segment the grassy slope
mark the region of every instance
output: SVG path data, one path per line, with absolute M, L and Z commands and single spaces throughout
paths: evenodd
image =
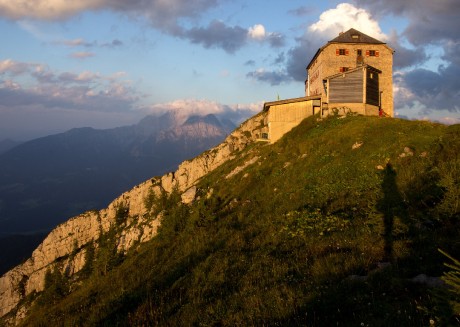
M 103 276 L 100 269 L 101 256 L 97 254 L 88 279 L 67 296 L 55 296 L 55 304 L 38 300 L 25 325 L 134 325 L 311 325 L 427 326 L 430 319 L 441 323 L 453 318 L 444 291 L 433 291 L 422 285 L 412 283 L 408 280 L 421 273 L 433 276 L 441 276 L 445 259 L 436 249 L 441 248 L 460 258 L 460 247 L 458 234 L 459 220 L 460 126 L 449 127 L 430 123 L 368 117 L 347 117 L 342 119 L 333 118 L 320 122 L 309 118 L 275 145 L 256 144 L 243 151 L 239 157 L 206 176 L 200 183 L 201 199 L 190 207 L 179 205 L 177 196 L 162 200 L 157 210 L 166 210 L 159 236 L 127 255 L 123 262 Z M 228 173 L 254 156 L 261 157 L 257 162 L 232 178 L 224 179 Z M 413 156 L 399 157 L 406 147 L 410 148 Z M 363 142 L 361 147 L 351 150 L 355 142 Z M 362 278 L 349 278 L 353 275 L 366 276 Z M 379 171 L 378 165 L 388 168 Z M 386 262 L 392 264 L 379 269 Z

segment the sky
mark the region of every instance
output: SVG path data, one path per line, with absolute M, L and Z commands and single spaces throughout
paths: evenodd
M 317 49 L 343 31 L 353 28 L 387 43 L 394 51 L 394 78 L 395 112 L 401 118 L 437 121 L 448 124 L 460 123 L 460 0 L 355 0 L 346 2 L 325 0 L 91 0 L 0 0 L 0 140 L 7 138 L 23 141 L 80 127 L 108 128 L 134 124 L 148 114 L 161 114 L 168 110 L 179 110 L 193 114 L 226 113 L 237 122 L 260 111 L 264 102 L 304 96 L 305 68 Z

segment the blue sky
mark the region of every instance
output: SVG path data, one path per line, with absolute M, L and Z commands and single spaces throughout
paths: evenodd
M 0 140 L 7 138 L 25 140 L 84 126 L 107 128 L 135 123 L 148 114 L 158 114 L 170 109 L 193 113 L 227 113 L 238 121 L 261 110 L 263 102 L 281 98 L 304 96 L 305 67 L 318 48 L 339 33 L 353 27 L 386 42 L 395 50 L 394 69 L 395 110 L 399 116 L 414 119 L 428 119 L 448 123 L 460 123 L 460 47 L 459 24 L 460 4 L 459 0 L 366 0 L 342 1 L 254 0 L 250 1 L 220 0 L 17 0 L 0 0 Z

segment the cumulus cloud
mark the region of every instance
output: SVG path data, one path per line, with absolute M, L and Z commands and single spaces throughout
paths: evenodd
M 182 33 L 182 37 L 189 39 L 193 43 L 202 45 L 206 48 L 221 48 L 229 53 L 233 53 L 241 48 L 246 43 L 247 37 L 247 31 L 243 28 L 238 26 L 230 27 L 220 21 L 214 20 L 206 27 L 196 27 Z
M 376 20 L 365 10 L 348 3 L 341 3 L 335 8 L 327 10 L 320 15 L 319 21 L 309 26 L 309 31 L 315 34 L 318 34 L 329 39 L 336 37 L 341 32 L 343 32 L 351 28 L 354 28 L 368 35 L 380 40 L 385 41 L 387 37 L 381 30 Z
M 229 105 L 223 104 L 213 101 L 202 99 L 180 99 L 170 102 L 157 104 L 143 108 L 143 112 L 150 114 L 155 114 L 159 115 L 168 112 L 174 112 L 177 118 L 181 118 L 185 121 L 186 117 L 193 115 L 203 115 L 212 114 L 216 116 L 221 120 L 227 119 L 232 121 L 233 123 L 238 124 L 250 117 L 256 113 L 262 110 L 263 103 L 237 104 Z
M 423 47 L 418 47 L 411 49 L 405 47 L 401 45 L 402 41 L 400 36 L 394 31 L 388 36 L 388 42 L 389 44 L 395 52 L 393 59 L 393 65 L 394 69 L 397 69 L 414 66 L 425 62 L 428 60 L 428 56 L 425 51 Z
M 178 32 L 177 36 L 186 39 L 195 44 L 200 44 L 206 48 L 220 48 L 228 53 L 233 54 L 244 46 L 250 41 L 262 42 L 266 42 L 273 48 L 284 46 L 285 39 L 283 35 L 271 32 L 267 33 L 264 26 L 260 24 L 257 24 L 247 29 L 240 26 L 229 26 L 223 22 L 218 20 L 212 20 L 207 27 L 196 27 Z
M 43 0 L 30 0 L 18 1 L 0 0 L 0 15 L 13 19 L 32 18 L 46 20 L 55 20 L 69 17 L 85 10 L 97 9 L 101 7 L 102 1 L 83 0 L 77 1 L 53 0 L 49 1 Z
M 266 36 L 265 28 L 264 26 L 260 24 L 257 24 L 252 27 L 249 28 L 248 32 L 248 36 L 253 39 L 258 40 L 263 40 Z
M 354 28 L 370 36 L 388 43 L 392 47 L 398 51 L 399 57 L 395 58 L 395 68 L 401 68 L 415 65 L 425 61 L 427 57 L 424 51 L 419 48 L 413 49 L 409 49 L 403 46 L 400 37 L 395 33 L 388 36 L 383 33 L 376 19 L 372 16 L 370 12 L 362 8 L 357 7 L 349 3 L 341 3 L 334 8 L 324 11 L 316 22 L 312 24 L 307 28 L 302 36 L 296 39 L 297 44 L 286 52 L 286 56 L 282 59 L 285 63 L 285 67 L 282 71 L 276 70 L 272 71 L 266 70 L 261 70 L 248 73 L 247 77 L 254 78 L 260 81 L 275 85 L 293 80 L 303 82 L 306 78 L 306 67 L 309 61 L 315 54 L 318 49 L 326 43 L 348 29 Z
M 167 30 L 170 29 L 174 30 L 178 20 L 185 17 L 196 17 L 209 8 L 217 4 L 217 0 L 170 0 L 166 1 L 162 0 L 137 1 L 113 0 L 81 0 L 77 1 L 57 0 L 24 0 L 18 1 L 0 0 L 0 15 L 12 19 L 62 20 L 79 14 L 86 11 L 103 10 L 109 10 L 130 15 L 145 16 L 154 25 L 159 28 Z
M 254 71 L 250 72 L 245 75 L 249 78 L 254 79 L 258 81 L 268 83 L 273 86 L 275 85 L 279 85 L 286 82 L 291 81 L 291 77 L 288 75 L 283 71 L 268 71 L 263 68 L 261 68 Z
M 278 65 L 284 63 L 285 61 L 285 54 L 286 53 L 282 52 L 279 54 L 278 55 L 273 62 L 274 65 Z
M 437 43 L 441 40 L 448 39 L 459 39 L 458 31 L 459 25 L 458 18 L 458 14 L 460 7 L 458 0 L 444 0 L 440 1 L 420 0 L 407 0 L 403 1 L 397 0 L 356 0 L 361 5 L 367 8 L 377 15 L 392 14 L 405 17 L 409 20 L 409 25 L 403 33 L 413 45 L 423 45 L 429 43 Z
M 176 37 L 186 39 L 195 44 L 199 44 L 207 48 L 221 48 L 229 53 L 233 53 L 245 45 L 248 40 L 266 41 L 271 47 L 282 47 L 286 41 L 281 33 L 266 32 L 263 25 L 257 24 L 249 28 L 238 26 L 230 26 L 221 21 L 216 20 L 212 21 L 206 26 L 188 28 L 184 27 L 185 19 L 189 22 L 201 17 L 204 12 L 218 4 L 219 0 L 137 0 L 133 1 L 117 0 L 81 0 L 77 1 L 57 0 L 24 0 L 18 1 L 0 0 L 0 16 L 25 22 L 30 19 L 48 21 L 63 20 L 87 11 L 108 10 L 126 15 L 130 17 L 143 18 L 154 28 Z M 70 47 L 82 46 L 87 47 L 97 46 L 116 47 L 123 44 L 120 40 L 100 44 L 79 39 L 69 40 L 57 42 Z M 32 24 L 24 23 L 26 28 L 30 30 Z M 87 58 L 81 53 L 75 55 L 80 58 Z
M 247 104 L 225 105 L 214 101 L 203 99 L 180 99 L 169 102 L 157 104 L 151 106 L 144 109 L 151 113 L 164 113 L 168 111 L 172 111 L 179 110 L 190 115 L 196 115 L 217 114 L 222 113 L 226 111 L 233 111 L 250 110 L 253 112 L 257 112 L 261 110 L 260 104 Z
M 395 82 L 397 86 L 396 99 L 398 104 L 417 108 L 422 107 L 427 112 L 434 110 L 445 110 L 453 112 L 460 112 L 460 81 L 458 77 L 460 73 L 460 67 L 455 65 L 450 65 L 446 67 L 440 66 L 437 72 L 421 68 L 397 74 L 395 77 Z
M 278 48 L 284 46 L 285 44 L 285 38 L 282 34 L 273 32 L 266 32 L 265 27 L 261 24 L 256 24 L 248 29 L 247 35 L 249 39 L 255 40 L 258 41 L 267 41 L 270 46 L 274 48 Z
M 183 123 L 191 116 L 204 116 L 210 114 L 216 116 L 225 126 L 237 125 L 244 121 L 258 112 L 262 110 L 263 103 L 238 104 L 228 105 L 205 99 L 179 99 L 174 101 L 147 106 L 141 109 L 143 113 L 156 116 L 160 116 L 166 113 L 174 116 L 174 121 L 179 124 Z
M 285 82 L 294 81 L 299 81 L 304 82 L 306 78 L 306 67 L 309 61 L 314 55 L 318 49 L 328 41 L 338 36 L 340 32 L 353 28 L 357 29 L 375 38 L 383 40 L 387 40 L 387 36 L 382 32 L 376 20 L 365 10 L 354 6 L 348 3 L 341 3 L 335 8 L 327 10 L 320 15 L 319 20 L 308 27 L 303 35 L 296 40 L 297 44 L 288 50 L 284 58 L 282 58 L 285 63 L 285 68 L 280 71 L 278 69 L 273 71 L 265 70 L 254 71 L 247 74 L 247 77 L 253 78 L 259 81 L 268 83 L 272 85 L 277 85 Z
M 124 111 L 132 109 L 140 97 L 121 76 L 102 76 L 98 73 L 87 71 L 78 73 L 68 72 L 55 73 L 48 66 L 42 64 L 18 62 L 9 59 L 0 61 L 0 76 L 6 80 L 0 86 L 0 105 L 14 107 L 35 105 L 50 109 L 55 108 L 74 110 L 88 110 L 110 112 Z M 22 86 L 20 81 L 22 76 L 36 82 L 26 86 Z
M 64 72 L 60 74 L 59 74 L 58 78 L 60 82 L 67 83 L 92 83 L 99 82 L 101 78 L 101 77 L 99 73 L 89 72 L 90 71 L 85 71 L 78 74 L 69 72 Z
M 285 41 L 285 36 L 279 33 L 272 32 L 271 34 L 270 32 L 266 38 L 271 47 L 276 48 L 280 48 L 284 46 L 286 42 Z
M 10 59 L 0 61 L 0 74 L 5 74 L 7 73 L 13 75 L 18 75 L 22 74 L 26 72 L 30 69 L 30 65 L 25 63 L 19 62 L 14 61 Z

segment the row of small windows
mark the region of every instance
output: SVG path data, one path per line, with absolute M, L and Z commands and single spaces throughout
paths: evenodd
M 349 49 L 348 49 L 338 48 L 340 49 L 336 49 L 336 55 L 339 56 L 348 56 L 349 54 Z M 366 56 L 377 57 L 379 57 L 379 51 L 377 50 L 366 50 L 365 53 Z M 360 49 L 357 50 L 357 55 L 360 56 L 362 56 L 362 50 Z

